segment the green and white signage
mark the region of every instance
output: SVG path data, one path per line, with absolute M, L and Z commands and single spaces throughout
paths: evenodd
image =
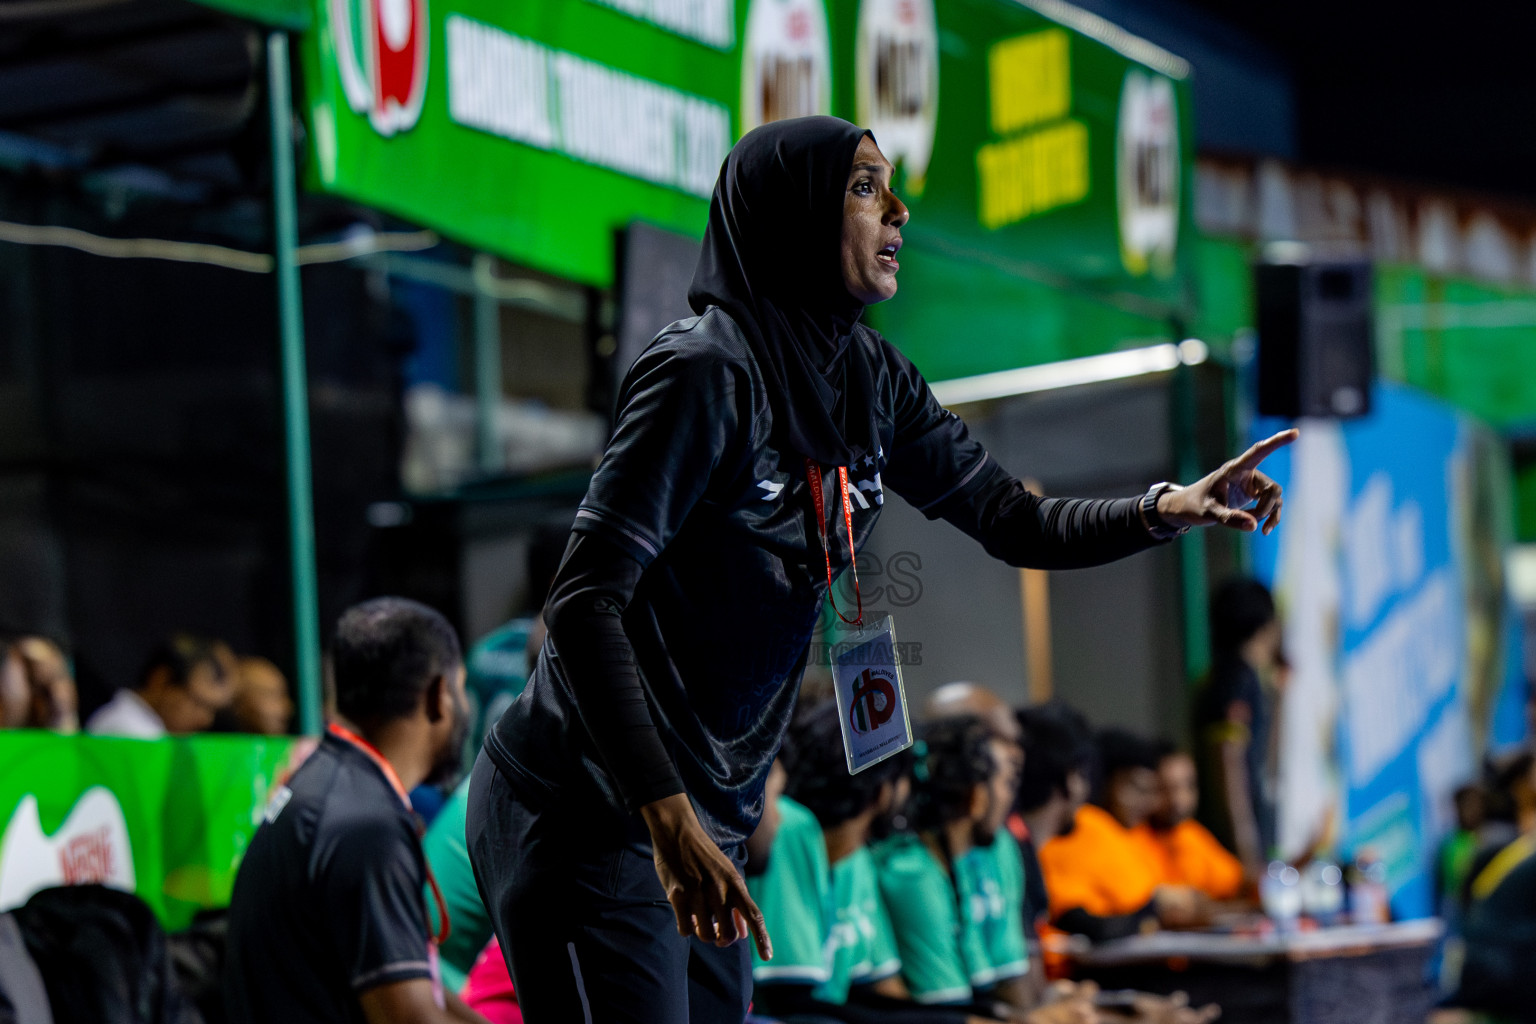
M 185 927 L 200 908 L 227 906 L 238 866 L 274 787 L 289 774 L 312 741 L 231 736 L 144 740 L 59 735 L 38 731 L 0 731 L 0 912 L 18 906 L 43 887 L 95 882 L 135 893 L 148 903 L 168 930 Z
M 1190 119 L 1185 63 L 1059 0 L 403 0 L 316 0 L 316 16 L 305 47 L 312 186 L 367 202 L 535 268 L 602 286 L 612 283 L 614 233 L 637 218 L 694 236 L 702 233 L 714 178 L 734 139 L 759 123 L 802 114 L 834 113 L 868 126 L 899 169 L 897 185 L 914 212 L 902 278 L 904 297 L 876 319 L 904 348 L 934 353 L 925 370 L 939 377 L 1019 365 L 1019 353 L 972 346 L 968 357 L 951 360 L 932 333 L 961 281 L 973 283 L 965 307 L 1018 312 L 1020 288 L 1071 294 L 1154 324 L 1189 316 Z
M 586 282 L 606 284 L 612 277 L 613 232 L 639 217 L 685 233 L 700 233 L 713 181 L 733 140 L 740 87 L 740 23 L 729 0 L 527 0 L 316 0 L 320 7 L 305 46 L 308 116 L 313 139 L 310 184 L 386 209 L 522 263 Z

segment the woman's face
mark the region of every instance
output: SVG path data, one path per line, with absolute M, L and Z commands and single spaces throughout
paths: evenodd
M 863 304 L 873 304 L 892 297 L 897 291 L 898 252 L 902 244 L 900 229 L 909 219 L 908 210 L 890 189 L 892 167 L 869 136 L 864 136 L 856 151 L 845 194 L 841 262 L 844 283 L 850 295 Z

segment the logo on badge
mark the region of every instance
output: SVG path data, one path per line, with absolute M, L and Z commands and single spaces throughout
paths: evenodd
M 863 734 L 874 731 L 891 719 L 897 706 L 895 686 L 888 680 L 866 668 L 862 672 L 858 683 L 851 696 L 849 716 L 850 724 L 855 732 Z
M 427 0 L 329 0 L 335 51 L 343 89 L 353 112 L 367 116 L 375 131 L 387 137 L 413 128 L 420 116 L 427 82 L 429 45 Z

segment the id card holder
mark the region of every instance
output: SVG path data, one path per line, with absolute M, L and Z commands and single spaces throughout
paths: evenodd
M 913 740 L 891 616 L 887 615 L 874 624 L 847 635 L 832 648 L 831 667 L 849 773 L 854 774 L 911 746 Z

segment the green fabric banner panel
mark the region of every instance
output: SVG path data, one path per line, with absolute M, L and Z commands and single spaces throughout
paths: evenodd
M 231 736 L 210 736 L 149 741 L 13 731 L 0 733 L 0 879 L 0 911 L 21 904 L 36 890 L 49 886 L 97 882 L 135 892 L 151 906 L 167 929 L 183 928 L 200 908 L 227 906 L 239 863 L 275 786 L 288 775 L 310 745 L 298 740 Z
M 1176 340 L 1169 320 L 1140 315 L 1076 292 L 1053 288 L 984 262 L 960 259 L 924 250 L 921 237 L 908 245 L 916 251 L 909 258 L 904 246 L 900 291 L 894 300 L 868 310 L 869 320 L 906 354 L 930 381 L 940 381 Z
M 1375 307 L 1378 361 L 1381 375 L 1420 387 L 1503 429 L 1528 430 L 1536 425 L 1536 290 L 1438 276 L 1414 266 L 1378 265 L 1375 270 Z
M 1194 240 L 1199 315 L 1191 332 L 1210 346 L 1213 352 L 1224 358 L 1231 356 L 1232 344 L 1237 335 L 1252 332 L 1255 324 L 1252 260 L 1252 247 L 1246 242 L 1200 236 Z

